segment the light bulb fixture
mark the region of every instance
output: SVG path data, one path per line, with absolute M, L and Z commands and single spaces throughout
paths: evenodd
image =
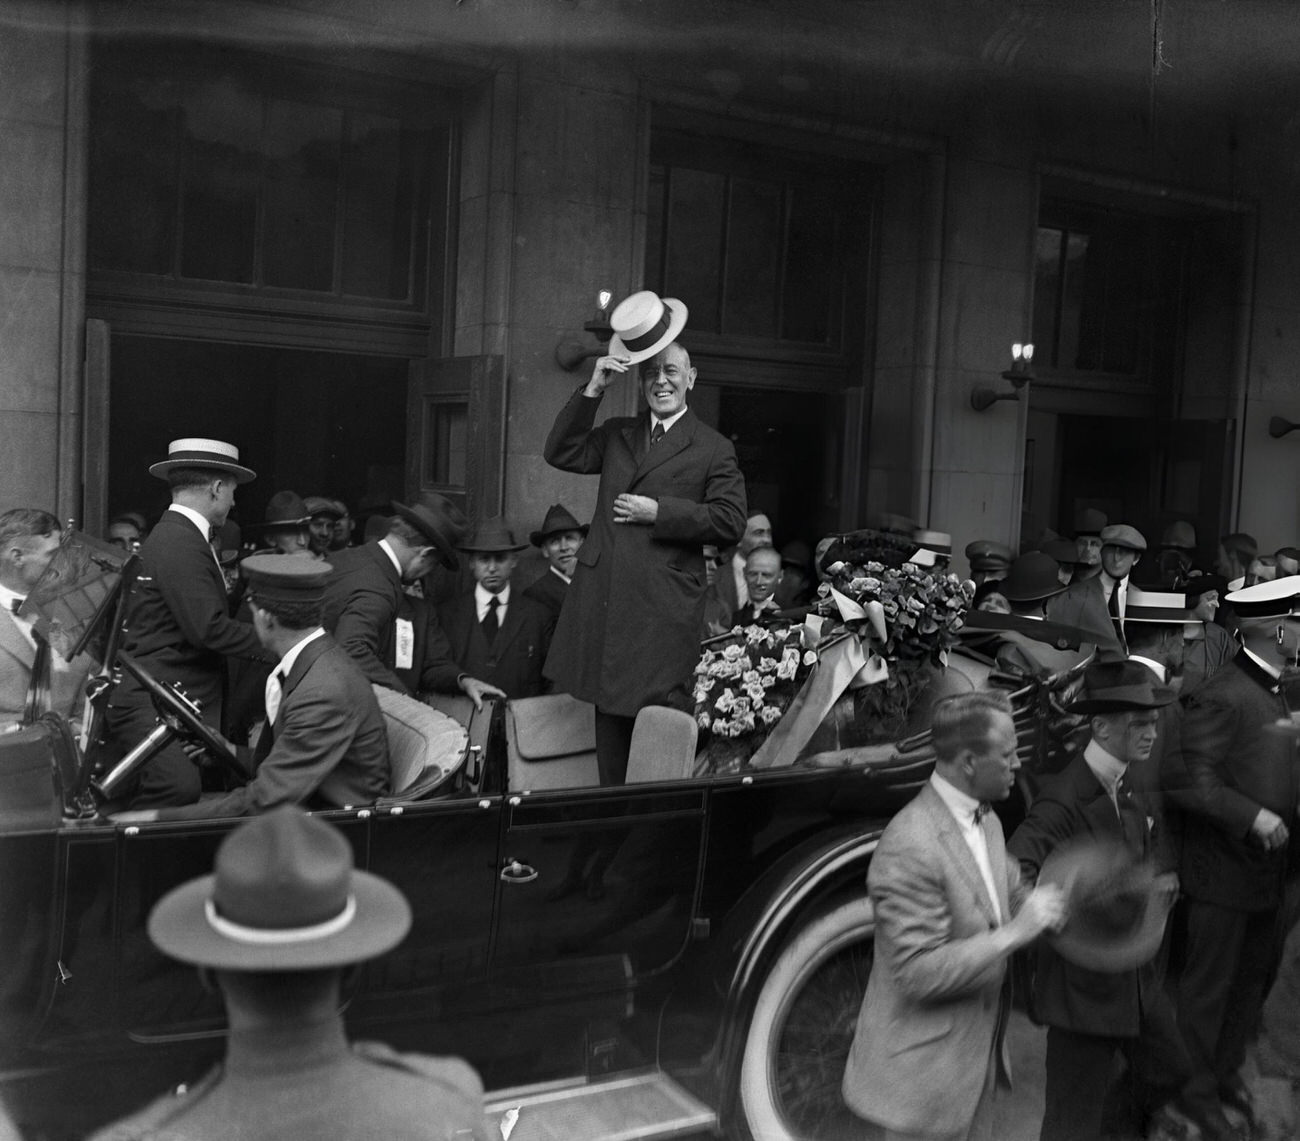
M 1032 369 L 1034 347 L 1032 343 L 1015 342 L 1012 346 L 1012 366 L 999 374 L 1013 385 L 1012 391 L 999 393 L 987 386 L 976 387 L 972 392 L 970 399 L 971 407 L 978 412 L 984 412 L 995 403 L 1004 400 L 1019 400 L 1019 390 L 1035 378 Z
M 595 336 L 600 343 L 593 349 L 579 340 L 572 338 L 558 342 L 555 351 L 555 360 L 565 371 L 574 371 L 586 361 L 602 355 L 612 333 L 608 311 L 613 295 L 610 290 L 600 290 L 597 295 L 597 308 L 592 318 L 583 324 L 584 331 Z

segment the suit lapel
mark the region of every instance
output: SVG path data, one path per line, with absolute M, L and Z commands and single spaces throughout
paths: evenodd
M 329 647 L 329 637 L 326 635 L 315 639 L 300 652 L 287 678 L 282 684 L 281 699 L 276 718 L 276 730 L 278 734 L 286 704 L 290 696 L 318 658 Z
M 652 449 L 645 445 L 646 449 L 633 476 L 632 485 L 688 447 L 694 437 L 698 420 L 688 408 L 677 422 Z M 641 420 L 639 424 L 640 434 L 648 439 L 647 421 Z
M 30 670 L 34 662 L 35 651 L 32 645 L 24 636 L 9 613 L 0 614 L 0 650 L 12 655 L 25 668 Z
M 933 786 L 927 783 L 922 792 L 928 794 L 926 804 L 934 822 L 937 835 L 952 860 L 971 888 L 982 910 L 995 927 L 999 921 L 983 877 L 973 854 L 966 842 L 954 817 Z
M 644 459 L 648 449 L 648 429 L 646 416 L 643 414 L 634 418 L 621 428 L 621 434 L 633 458 L 634 467 L 638 467 Z
M 490 648 L 498 658 L 519 632 L 521 628 L 522 620 L 519 616 L 519 593 L 512 587 L 510 601 L 506 608 L 505 618 L 499 628 L 495 642 Z

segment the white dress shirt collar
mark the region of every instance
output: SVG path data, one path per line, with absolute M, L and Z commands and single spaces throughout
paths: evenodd
M 650 430 L 652 431 L 656 422 L 661 423 L 666 434 L 686 412 L 687 408 L 684 404 L 682 408 L 671 416 L 664 418 L 660 418 L 652 411 L 650 414 Z
M 494 597 L 498 599 L 499 604 L 497 612 L 498 622 L 503 624 L 511 592 L 510 584 L 508 582 L 498 594 L 494 595 L 478 583 L 474 590 L 477 618 L 481 622 L 488 612 L 490 600 Z
M 275 672 L 279 672 L 286 680 L 302 651 L 313 641 L 325 635 L 323 627 L 317 627 L 308 633 L 286 652 L 278 664 Z
M 1090 740 L 1083 753 L 1085 762 L 1111 799 L 1116 800 L 1118 782 L 1124 776 L 1128 764 L 1115 757 L 1094 740 Z
M 571 583 L 572 579 L 557 568 L 552 565 L 548 569 L 563 581 L 566 585 Z
M 962 828 L 975 828 L 974 816 L 980 802 L 958 788 L 936 772 L 932 771 L 930 779 L 932 785 Z
M 178 503 L 172 503 L 167 510 L 175 512 L 190 520 L 199 530 L 205 542 L 209 542 L 212 531 L 212 526 L 205 516 L 189 507 Z
M 1266 661 L 1247 647 L 1243 646 L 1243 652 L 1262 670 L 1275 679 L 1279 679 L 1281 675 L 1281 669 Z
M 987 840 L 982 824 L 977 824 L 974 818 L 981 803 L 962 791 L 936 772 L 931 772 L 930 783 L 953 816 L 961 832 L 963 840 L 975 861 L 990 900 L 994 914 L 1001 922 L 1003 914 L 998 892 L 995 882 Z
M 378 540 L 378 546 L 383 550 L 398 573 L 400 579 L 402 575 L 402 570 L 400 562 L 397 557 L 387 539 L 386 538 Z

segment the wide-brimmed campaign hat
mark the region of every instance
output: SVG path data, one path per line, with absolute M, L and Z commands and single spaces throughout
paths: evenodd
M 1029 602 L 1042 600 L 1057 595 L 1068 588 L 1061 582 L 1058 575 L 1059 565 L 1055 559 L 1040 551 L 1033 551 L 1017 557 L 1001 582 L 999 592 L 1010 602 Z
M 548 509 L 542 524 L 541 528 L 530 533 L 530 544 L 539 547 L 553 535 L 569 531 L 578 531 L 585 537 L 589 531 L 589 524 L 580 524 L 572 514 L 561 504 L 554 504 Z
M 425 492 L 416 504 L 410 506 L 394 501 L 390 504 L 396 514 L 421 532 L 437 550 L 439 562 L 447 569 L 456 569 L 459 564 L 456 549 L 464 535 L 468 524 L 463 512 L 447 498 L 437 493 Z
M 166 954 L 181 961 L 224 970 L 255 971 L 291 971 L 330 968 L 373 958 L 398 944 L 410 928 L 411 908 L 397 889 L 377 876 L 355 869 L 351 845 L 336 828 L 293 807 L 281 807 L 251 820 L 230 832 L 217 851 L 214 873 L 185 883 L 162 898 L 148 917 L 148 934 L 155 945 Z
M 170 441 L 167 459 L 153 464 L 149 467 L 149 474 L 165 480 L 171 471 L 181 468 L 193 468 L 220 471 L 234 476 L 237 483 L 242 484 L 257 478 L 253 470 L 240 464 L 238 448 L 231 444 L 218 440 L 203 438 L 182 438 Z
M 1059 885 L 1065 897 L 1067 918 L 1063 929 L 1046 937 L 1056 952 L 1068 961 L 1096 972 L 1115 973 L 1132 969 L 1153 959 L 1161 945 L 1165 924 L 1176 895 L 1147 862 L 1137 860 L 1120 842 L 1089 839 L 1065 844 L 1053 850 L 1041 868 L 1037 883 Z
M 470 553 L 503 553 L 520 551 L 526 548 L 528 544 L 518 542 L 513 531 L 502 517 L 497 517 L 478 522 L 470 535 L 458 545 L 461 550 Z
M 250 529 L 264 531 L 305 529 L 309 526 L 312 516 L 305 501 L 295 491 L 283 490 L 275 493 L 268 502 L 263 523 L 251 525 Z
M 1174 689 L 1154 684 L 1152 673 L 1139 662 L 1128 660 L 1091 663 L 1085 671 L 1083 693 L 1066 707 L 1069 713 L 1091 715 L 1155 709 L 1171 703 L 1176 697 Z
M 610 316 L 610 324 L 613 331 L 609 344 L 609 355 L 626 355 L 631 363 L 637 363 L 650 358 L 674 341 L 685 326 L 688 316 L 687 305 L 674 298 L 661 298 L 652 291 L 646 290 L 631 294 L 617 305 Z
M 1189 607 L 1187 593 L 1181 590 L 1170 591 L 1160 587 L 1140 587 L 1130 584 L 1127 595 L 1124 622 L 1189 624 L 1201 622 L 1192 613 Z

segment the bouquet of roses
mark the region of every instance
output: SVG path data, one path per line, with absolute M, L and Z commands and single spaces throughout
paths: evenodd
M 733 739 L 744 747 L 728 750 L 732 761 L 741 763 L 754 753 L 789 706 L 818 658 L 815 651 L 801 649 L 801 625 L 764 627 L 755 625 L 734 628 L 728 636 L 705 646 L 694 674 L 695 717 L 702 731 L 710 736 L 710 743 Z M 712 767 L 719 768 L 717 757 L 711 760 Z
M 947 650 L 956 644 L 963 617 L 973 595 L 973 585 L 950 573 L 935 573 L 908 562 L 894 568 L 874 559 L 856 565 L 840 560 L 826 566 L 830 578 L 819 588 L 822 599 L 835 602 L 835 609 L 846 621 L 859 616 L 853 606 L 861 610 L 877 640 L 879 651 L 886 659 L 927 659 L 938 664 Z

